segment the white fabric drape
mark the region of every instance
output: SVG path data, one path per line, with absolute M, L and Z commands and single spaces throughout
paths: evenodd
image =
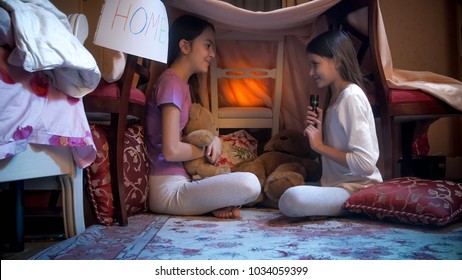
M 215 25 L 217 35 L 233 30 L 252 33 L 274 33 L 286 35 L 284 57 L 283 86 L 283 97 L 281 109 L 282 123 L 282 128 L 302 129 L 304 125 L 303 121 L 305 113 L 305 108 L 309 103 L 309 95 L 312 90 L 317 89 L 308 77 L 309 66 L 305 58 L 305 46 L 314 33 L 322 32 L 327 25 L 318 20 L 318 16 L 341 0 L 329 0 L 315 1 L 293 7 L 266 12 L 255 12 L 239 8 L 223 1 L 211 0 L 188 1 L 174 0 L 166 0 L 165 4 L 169 13 L 169 20 L 172 21 L 182 13 L 192 13 L 206 18 Z M 243 41 L 218 45 L 217 59 L 222 59 L 225 64 L 235 64 L 237 59 L 252 57 L 257 62 L 265 59 L 270 60 L 263 63 L 275 64 L 275 58 L 271 58 L 272 48 L 256 47 L 252 49 Z M 249 90 L 245 90 L 246 100 L 236 98 L 232 92 L 220 98 L 220 105 L 225 106 L 237 105 L 244 106 L 267 104 L 270 100 L 271 92 Z M 207 107 L 209 97 L 208 88 L 204 88 L 201 94 L 202 99 Z M 240 46 L 246 48 L 247 55 L 243 55 L 243 50 L 238 48 Z
M 282 118 L 282 128 L 302 129 L 306 106 L 309 104 L 309 94 L 313 92 L 320 92 L 309 78 L 309 66 L 305 58 L 305 47 L 311 38 L 327 29 L 325 18 L 319 16 L 341 0 L 318 0 L 267 12 L 255 12 L 239 8 L 225 2 L 216 0 L 197 0 L 193 1 L 173 0 L 164 0 L 165 4 L 169 13 L 170 20 L 183 13 L 192 13 L 206 18 L 214 24 L 218 35 L 233 29 L 251 33 L 274 33 L 286 35 L 286 40 L 284 56 L 283 93 L 281 112 Z M 378 35 L 381 57 L 386 77 L 391 87 L 416 88 L 421 89 L 432 94 L 462 111 L 462 82 L 446 77 L 426 72 L 406 71 L 393 68 L 392 59 L 381 14 L 379 9 Z M 356 13 L 350 20 L 355 24 L 359 24 L 364 32 L 367 32 L 367 10 Z M 260 48 L 246 51 L 261 52 Z M 207 97 L 207 93 L 203 93 L 203 99 Z M 233 50 L 238 53 L 244 50 Z M 221 53 L 229 53 L 228 49 Z M 220 48 L 227 48 L 227 46 L 220 46 Z M 266 98 L 259 97 L 259 101 Z M 224 60 L 228 57 L 219 57 Z
M 322 13 L 340 1 L 341 0 L 322 0 L 314 1 L 291 7 L 265 12 L 256 12 L 243 9 L 222 1 L 214 0 L 197 0 L 193 1 L 173 0 L 165 0 L 165 5 L 208 18 L 212 22 L 214 23 L 216 28 L 231 29 L 252 32 L 287 32 L 292 33 L 294 28 L 298 28 L 310 23 L 314 20 Z

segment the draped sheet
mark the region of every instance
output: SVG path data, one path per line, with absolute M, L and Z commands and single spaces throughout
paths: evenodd
M 100 72 L 93 57 L 73 35 L 66 17 L 49 2 L 42 0 L 21 1 L 15 0 L 0 0 L 0 160 L 11 157 L 26 150 L 29 144 L 69 147 L 77 167 L 83 168 L 92 163 L 96 156 L 96 149 L 93 141 L 81 98 L 99 84 Z
M 281 111 L 283 128 L 289 128 L 302 129 L 306 106 L 309 104 L 309 93 L 320 92 L 309 77 L 309 66 L 306 60 L 305 51 L 305 46 L 313 37 L 327 29 L 325 18 L 319 16 L 325 11 L 339 2 L 341 0 L 317 0 L 294 6 L 266 12 L 257 12 L 242 9 L 222 1 L 212 0 L 197 0 L 193 1 L 173 0 L 164 1 L 171 21 L 178 16 L 184 13 L 192 13 L 204 17 L 215 25 L 217 36 L 232 30 L 253 33 L 274 33 L 286 35 L 283 78 L 283 94 Z M 457 109 L 462 110 L 462 82 L 454 79 L 429 72 L 410 71 L 393 68 L 392 58 L 381 13 L 379 8 L 378 36 L 380 47 L 380 54 L 388 84 L 392 88 L 420 89 L 446 102 Z M 350 18 L 351 24 L 358 24 L 365 33 L 368 31 L 366 11 L 360 11 Z M 218 45 L 218 59 L 225 61 L 229 59 L 235 59 L 230 46 Z M 228 101 L 236 99 L 231 97 L 222 97 L 220 106 L 231 106 Z M 268 97 L 258 95 L 271 93 L 260 93 L 250 99 L 265 101 Z M 207 87 L 202 93 L 202 99 L 207 101 L 208 97 Z M 252 51 L 256 54 L 262 52 L 261 48 L 248 49 L 244 51 Z M 235 49 L 235 54 L 243 51 Z M 249 96 L 256 94 L 248 92 Z
M 381 13 L 379 7 L 379 14 L 378 35 L 380 46 L 380 54 L 385 75 L 390 88 L 413 89 L 419 89 L 432 95 L 444 101 L 453 107 L 461 111 L 462 111 L 462 82 L 453 78 L 426 71 L 412 71 L 401 69 L 393 68 L 392 55 L 389 47 Z
M 0 8 L 8 12 L 11 22 L 11 28 L 15 41 L 7 42 L 13 51 L 8 58 L 8 64 L 22 67 L 29 72 L 43 71 L 50 76 L 55 87 L 68 95 L 75 97 L 82 97 L 95 89 L 101 77 L 100 71 L 93 56 L 72 33 L 70 25 L 65 14 L 61 12 L 47 0 L 0 0 Z M 9 21 L 2 21 L 2 27 L 0 31 L 7 32 L 4 28 L 5 23 L 9 24 Z M 0 33 L 0 38 L 9 38 Z
M 21 67 L 14 66 L 7 63 L 7 58 L 10 54 L 10 50 L 0 46 L 0 160 L 11 157 L 26 150 L 28 144 L 39 144 L 44 145 L 70 147 L 74 161 L 78 167 L 83 168 L 92 163 L 96 156 L 96 150 L 81 99 L 72 97 L 54 87 L 49 76 L 40 71 L 32 73 L 27 72 Z

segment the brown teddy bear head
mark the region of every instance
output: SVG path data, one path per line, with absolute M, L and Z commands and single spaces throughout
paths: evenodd
M 317 158 L 319 155 L 311 149 L 308 138 L 300 131 L 292 129 L 286 129 L 281 131 L 275 135 L 264 145 L 264 152 L 275 151 L 283 152 L 289 154 L 304 158 L 308 158 L 313 159 Z
M 207 130 L 212 132 L 216 135 L 218 133 L 212 116 L 211 112 L 205 108 L 201 104 L 194 103 L 190 106 L 189 119 L 183 131 L 185 135 L 187 135 L 194 131 L 203 130 Z

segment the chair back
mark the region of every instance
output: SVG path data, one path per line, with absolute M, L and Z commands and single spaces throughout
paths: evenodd
M 124 163 L 124 139 L 128 120 L 139 119 L 144 126 L 146 103 L 149 95 L 153 89 L 157 75 L 166 67 L 160 63 L 133 55 L 127 53 L 124 71 L 120 79 L 115 82 L 109 83 L 102 80 L 94 92 L 87 95 L 83 98 L 84 106 L 89 120 L 95 122 L 109 122 L 109 130 L 108 134 L 111 182 L 111 188 L 113 193 L 115 212 L 115 219 L 120 225 L 124 226 L 128 224 L 127 215 L 125 204 L 126 199 L 125 192 L 125 183 L 123 167 Z
M 218 129 L 223 128 L 270 128 L 274 136 L 279 130 L 280 114 L 282 91 L 283 62 L 284 46 L 284 35 L 247 34 L 234 31 L 226 34 L 217 36 L 216 41 L 236 40 L 237 41 L 254 41 L 273 42 L 276 47 L 276 62 L 274 68 L 267 68 L 258 66 L 245 68 L 226 68 L 219 64 L 218 57 L 212 60 L 210 70 L 211 111 L 216 125 Z M 220 105 L 219 96 L 228 93 L 220 92 L 219 81 L 223 79 L 253 79 L 262 80 L 268 78 L 274 81 L 273 91 L 270 95 L 271 101 L 271 107 L 243 106 L 239 107 L 233 106 L 225 107 Z M 250 94 L 245 92 L 238 92 L 237 95 L 243 95 Z

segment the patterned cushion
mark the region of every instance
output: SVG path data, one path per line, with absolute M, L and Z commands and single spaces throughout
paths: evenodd
M 148 167 L 147 151 L 144 142 L 144 135 L 142 126 L 138 124 L 128 126 L 125 136 L 124 165 L 124 178 L 127 216 L 130 216 L 148 211 Z M 111 225 L 114 221 L 114 217 L 113 200 L 109 167 L 110 166 L 108 154 L 109 150 L 106 136 L 107 132 L 107 126 L 92 124 L 91 128 L 98 153 L 97 160 L 87 168 L 88 180 L 88 188 L 91 204 L 98 222 L 104 225 Z M 227 165 L 231 167 L 243 160 L 252 159 L 256 158 L 257 154 L 257 140 L 244 130 L 240 130 L 229 134 L 220 136 L 222 140 L 223 155 L 217 163 L 218 166 Z
M 444 226 L 462 217 L 462 184 L 444 180 L 435 180 L 423 179 L 412 177 L 405 177 L 389 180 L 366 188 L 355 193 L 345 202 L 344 207 L 350 211 L 367 215 L 372 218 L 376 218 L 380 220 L 386 220 L 416 225 L 423 225 Z
M 226 166 L 233 167 L 238 163 L 244 160 L 249 160 L 257 158 L 257 149 L 258 141 L 253 137 L 245 130 L 241 130 L 225 135 L 221 135 L 219 136 L 222 141 L 222 155 L 218 161 L 217 160 L 216 166 Z
M 124 141 L 125 145 L 124 152 L 124 180 L 126 200 L 125 200 L 128 217 L 135 214 L 147 212 L 148 208 L 147 201 L 148 203 L 148 166 L 147 151 L 144 142 L 144 138 L 143 127 L 138 124 L 137 125 L 133 125 L 127 128 Z
M 144 137 L 142 125 L 134 124 L 127 127 L 125 135 L 124 162 L 123 171 L 124 169 L 125 203 L 128 217 L 140 213 L 147 212 L 148 206 L 148 167 L 147 152 L 144 143 Z M 109 168 L 109 148 L 106 136 L 107 132 L 107 126 L 92 124 L 91 129 L 97 149 L 97 160 L 87 168 L 88 183 L 87 186 L 91 204 L 98 223 L 105 225 L 112 225 L 114 220 L 113 196 L 111 186 L 111 180 Z
M 86 168 L 87 180 L 87 190 L 91 206 L 98 223 L 105 225 L 110 225 L 114 222 L 113 218 L 114 216 L 113 199 L 111 185 L 109 154 L 109 147 L 106 132 L 102 126 L 98 126 L 94 124 L 90 124 L 90 127 L 92 135 L 97 151 L 96 159 L 90 166 Z

